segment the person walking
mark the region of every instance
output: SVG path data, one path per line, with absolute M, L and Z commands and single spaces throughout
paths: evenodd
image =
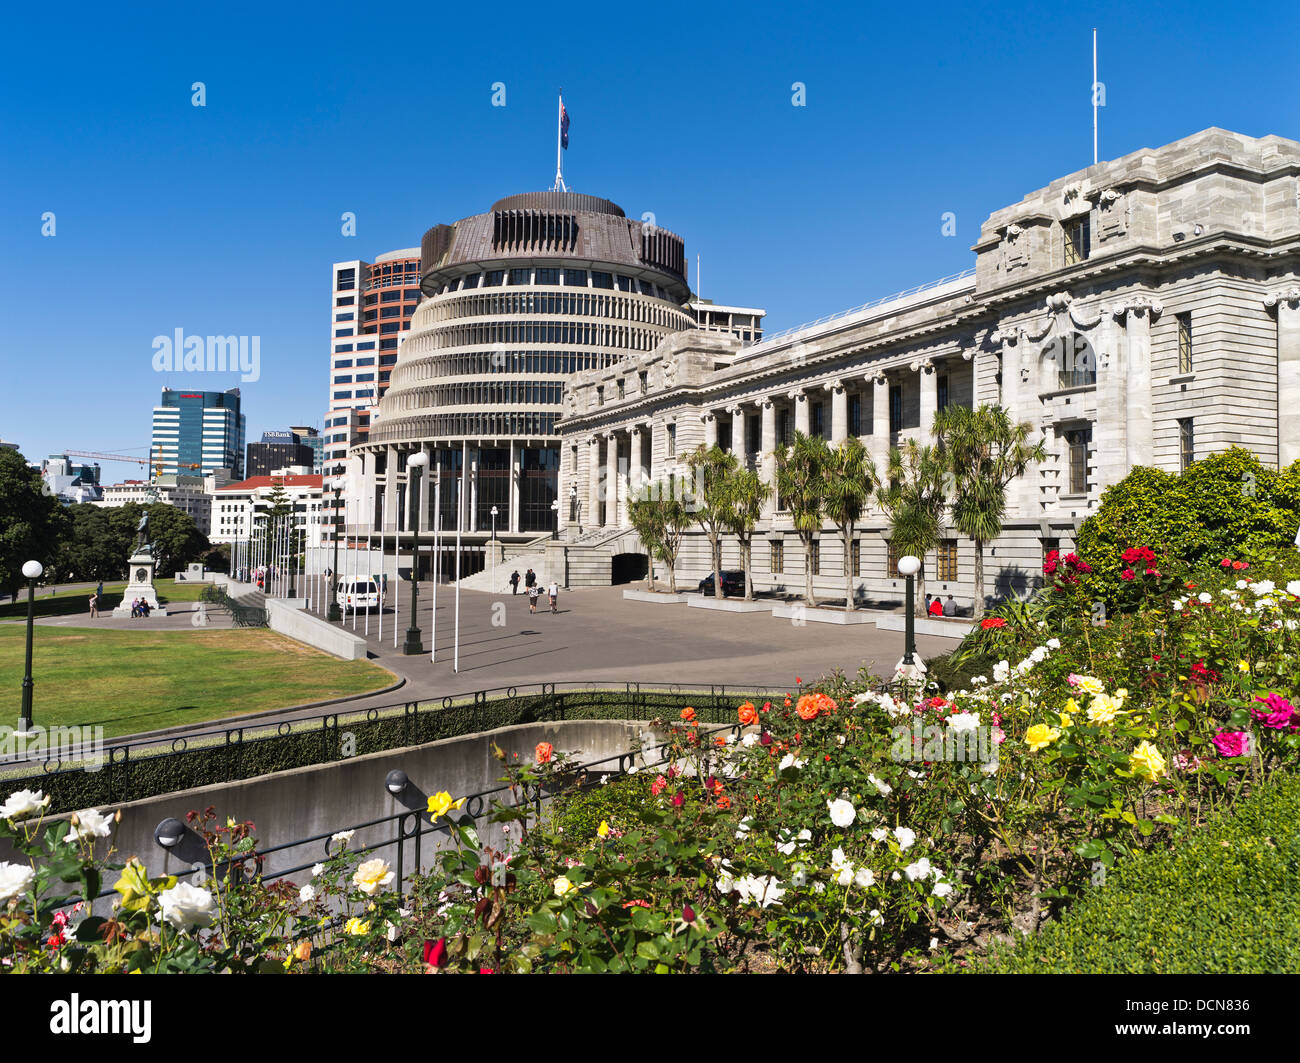
M 526 589 L 530 589 L 534 587 L 537 579 L 536 575 L 532 569 L 528 568 L 525 575 L 525 585 Z
M 97 585 L 96 589 L 95 594 L 98 599 L 102 600 L 103 594 L 103 583 L 101 579 Z
M 518 587 L 520 580 L 520 575 L 516 569 L 510 576 L 509 582 L 512 588 L 512 596 L 517 594 Z
M 548 587 L 548 594 L 550 611 L 553 615 L 557 613 L 557 608 L 558 586 L 556 581 L 552 580 Z
M 530 612 L 535 615 L 537 603 L 540 593 L 539 588 L 534 584 L 530 584 L 528 588 L 528 593 Z
M 89 604 L 90 618 L 94 619 L 98 617 L 98 594 L 92 593 L 89 598 Z

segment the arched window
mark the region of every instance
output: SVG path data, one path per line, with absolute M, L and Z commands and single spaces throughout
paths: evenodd
M 1055 338 L 1044 347 L 1043 358 L 1054 362 L 1056 367 L 1057 389 L 1064 389 L 1097 385 L 1097 357 L 1091 345 L 1083 335 L 1077 332 L 1071 332 L 1065 336 Z

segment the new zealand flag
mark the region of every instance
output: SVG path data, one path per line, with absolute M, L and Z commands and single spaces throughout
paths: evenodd
M 566 151 L 569 145 L 569 131 L 570 119 L 566 108 L 561 101 L 560 120 L 561 146 Z

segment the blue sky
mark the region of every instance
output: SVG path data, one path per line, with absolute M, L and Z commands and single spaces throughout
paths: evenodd
M 769 329 L 780 329 L 966 268 L 983 219 L 1032 190 L 1091 163 L 1091 27 L 1099 29 L 1102 159 L 1171 141 L 1209 126 L 1300 138 L 1300 8 L 1286 3 L 1185 3 L 835 5 L 755 4 L 341 5 L 174 5 L 21 7 L 8 13 L 0 50 L 0 338 L 5 386 L 0 393 L 0 437 L 18 442 L 31 460 L 65 448 L 145 453 L 152 407 L 163 384 L 216 388 L 237 379 L 154 373 L 152 337 L 167 333 L 260 335 L 262 379 L 242 386 L 250 438 L 291 423 L 320 424 L 327 401 L 330 263 L 416 245 L 426 227 L 486 210 L 499 196 L 549 187 L 554 175 L 556 89 L 563 86 L 573 125 L 564 169 L 571 189 L 605 196 L 685 237 L 691 266 L 702 256 L 704 297 L 766 307 Z M 342 212 L 356 212 L 357 236 L 340 235 Z M 133 465 L 105 465 L 108 481 L 137 473 Z M 206 107 L 191 106 L 193 82 L 206 84 Z M 943 213 L 956 214 L 956 237 L 941 235 Z M 793 83 L 806 85 L 806 107 L 792 106 Z M 506 107 L 491 106 L 495 82 L 505 83 Z M 55 213 L 55 236 L 41 236 L 45 211 Z

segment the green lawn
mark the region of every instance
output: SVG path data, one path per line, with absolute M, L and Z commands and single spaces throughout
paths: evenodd
M 205 721 L 374 690 L 393 683 L 393 674 L 368 661 L 343 661 L 266 629 L 195 631 L 109 630 L 38 626 L 34 635 L 34 722 L 40 725 L 103 725 L 106 737 Z M 4 690 L 5 724 L 18 720 L 24 664 L 25 625 L 0 625 L 0 689 Z
M 91 590 L 85 587 L 72 590 L 60 588 L 55 596 L 50 594 L 50 588 L 37 587 L 34 613 L 38 617 L 64 616 L 82 613 L 89 617 L 89 598 Z M 175 584 L 170 579 L 154 583 L 161 603 L 197 601 L 206 584 L 198 583 Z M 105 583 L 103 599 L 97 604 L 101 614 L 111 611 L 121 600 L 125 582 Z M 16 603 L 7 601 L 0 608 L 0 619 L 25 619 L 27 615 L 27 597 L 24 589 Z

